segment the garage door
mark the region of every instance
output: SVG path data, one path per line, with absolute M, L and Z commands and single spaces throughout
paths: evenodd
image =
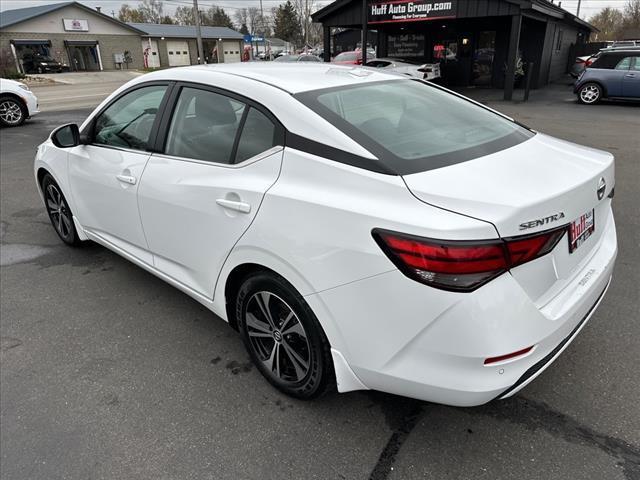
M 223 41 L 224 63 L 230 63 L 241 62 L 241 57 L 240 42 L 236 41 Z
M 189 65 L 191 64 L 190 60 L 188 43 L 185 41 L 167 41 L 167 50 L 169 66 L 176 66 Z

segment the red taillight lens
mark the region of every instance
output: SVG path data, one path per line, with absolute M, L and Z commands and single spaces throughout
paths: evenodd
M 566 227 L 530 236 L 518 237 L 507 239 L 476 241 L 447 241 L 424 238 L 378 229 L 373 230 L 373 237 L 390 259 L 404 274 L 413 279 L 437 288 L 454 291 L 472 291 L 510 269 L 544 255 L 552 250 L 564 234 Z
M 585 68 L 589 67 L 594 61 L 595 60 L 590 58 L 585 61 Z

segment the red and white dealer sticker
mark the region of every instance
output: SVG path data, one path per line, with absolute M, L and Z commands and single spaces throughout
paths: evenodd
M 582 215 L 571 223 L 569 227 L 569 251 L 571 253 L 583 244 L 591 235 L 595 229 L 595 221 L 594 210 L 592 210 Z

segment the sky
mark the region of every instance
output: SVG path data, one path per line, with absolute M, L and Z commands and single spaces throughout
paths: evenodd
M 581 0 L 580 18 L 587 19 L 605 7 L 612 7 L 622 10 L 628 0 Z M 213 5 L 223 7 L 231 16 L 238 9 L 248 7 L 260 7 L 260 0 L 198 0 L 199 8 L 207 8 Z M 140 0 L 78 0 L 84 4 L 94 8 L 99 5 L 104 13 L 117 12 L 122 4 L 126 3 L 132 6 L 136 6 Z M 0 13 L 5 10 L 45 4 L 61 3 L 57 0 L 0 0 Z M 171 14 L 178 5 L 192 5 L 192 0 L 163 0 L 166 13 Z M 561 0 L 561 6 L 568 11 L 575 14 L 579 0 Z M 283 3 L 287 0 L 262 0 L 263 7 L 266 13 L 273 7 Z M 316 0 L 318 8 L 332 2 L 330 0 Z M 556 4 L 560 1 L 554 0 Z

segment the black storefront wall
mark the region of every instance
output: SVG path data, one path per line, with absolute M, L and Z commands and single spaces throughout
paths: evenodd
M 367 0 L 368 28 L 378 32 L 377 56 L 394 56 L 419 61 L 440 62 L 446 84 L 454 86 L 476 85 L 504 88 L 505 76 L 510 74 L 517 78 L 516 72 L 521 73 L 523 63 L 533 62 L 532 83 L 533 88 L 548 83 L 549 79 L 566 71 L 568 52 L 571 44 L 588 39 L 590 28 L 587 24 L 568 25 L 576 18 L 543 0 L 533 0 L 540 4 L 533 8 L 532 4 L 513 0 L 454 0 L 447 2 L 436 2 L 424 0 Z M 328 41 L 332 27 L 362 28 L 363 0 L 338 0 L 314 15 L 314 20 L 323 23 L 325 34 L 325 50 L 332 48 Z M 558 44 L 558 37 L 564 42 L 564 46 Z

